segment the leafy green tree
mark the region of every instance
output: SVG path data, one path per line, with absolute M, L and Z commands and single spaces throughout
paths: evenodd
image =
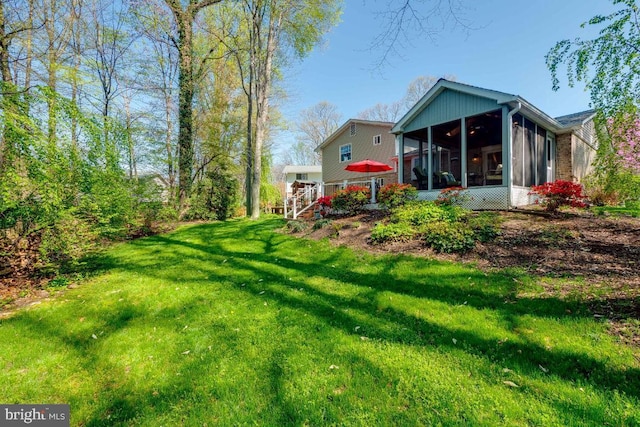
M 593 27 L 599 29 L 597 37 L 587 40 L 579 38 L 559 41 L 546 55 L 546 63 L 552 75 L 553 90 L 558 90 L 560 86 L 559 76 L 563 65 L 566 66 L 566 74 L 569 86 L 573 87 L 577 82 L 584 82 L 590 93 L 593 106 L 602 111 L 605 117 L 611 117 L 631 104 L 637 106 L 640 99 L 640 23 L 639 10 L 635 0 L 612 0 L 613 5 L 622 6 L 619 10 L 607 15 L 596 15 L 587 22 L 582 24 L 580 28 Z
M 179 173 L 178 182 L 180 204 L 183 205 L 189 195 L 192 181 L 194 155 L 193 144 L 193 103 L 195 86 L 194 71 L 194 26 L 196 15 L 202 10 L 223 0 L 193 0 L 186 4 L 178 0 L 165 0 L 166 4 L 172 12 L 176 26 L 177 32 L 174 42 L 179 54 L 179 129 L 178 138 L 179 154 L 178 159 Z
M 592 199 L 616 203 L 630 197 L 637 192 L 637 181 L 632 178 L 633 173 L 628 166 L 636 164 L 635 140 L 629 140 L 627 136 L 637 134 L 639 107 L 640 109 L 640 10 L 635 0 L 612 0 L 612 4 L 619 9 L 606 15 L 596 15 L 587 22 L 582 24 L 582 28 L 598 28 L 597 36 L 591 39 L 561 40 L 546 54 L 546 63 L 552 75 L 553 90 L 558 90 L 560 86 L 560 74 L 564 65 L 569 86 L 573 86 L 578 82 L 584 83 L 590 94 L 592 106 L 598 110 L 597 128 L 600 144 L 596 159 L 594 176 L 587 181 L 587 191 Z

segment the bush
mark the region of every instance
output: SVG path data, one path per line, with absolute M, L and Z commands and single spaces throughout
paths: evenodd
M 497 214 L 493 212 L 482 212 L 474 215 L 469 215 L 466 219 L 468 226 L 473 230 L 477 240 L 484 243 L 495 239 L 499 234 L 498 224 L 501 222 Z
M 286 226 L 290 232 L 294 233 L 301 232 L 307 229 L 308 227 L 307 223 L 303 221 L 299 220 L 292 220 L 288 222 L 287 222 Z
M 84 220 L 75 216 L 69 211 L 65 211 L 60 217 L 56 223 L 42 231 L 39 249 L 42 263 L 56 270 L 62 266 L 74 265 L 84 256 L 88 253 L 96 249 L 99 238 L 97 233 L 92 225 Z
M 450 253 L 459 252 L 465 252 L 474 248 L 475 244 L 475 233 L 465 222 L 453 222 L 439 221 L 430 223 L 422 227 L 420 231 L 426 244 L 438 252 Z
M 377 244 L 392 241 L 407 241 L 412 239 L 415 235 L 414 229 L 406 223 L 393 223 L 387 224 L 377 223 L 371 231 L 371 239 L 372 243 Z
M 542 201 L 536 199 L 536 203 L 540 203 L 544 207 L 546 211 L 553 213 L 557 212 L 560 207 L 565 206 L 579 207 L 582 208 L 586 207 L 585 198 L 582 185 L 564 180 L 557 180 L 536 186 L 532 186 L 529 194 L 534 194 L 540 196 Z
M 327 208 L 331 208 L 332 204 L 332 197 L 330 196 L 323 196 L 319 198 L 318 197 L 317 203 L 322 207 Z
M 383 186 L 379 191 L 377 195 L 377 202 L 384 208 L 390 209 L 405 205 L 407 203 L 416 199 L 418 194 L 417 189 L 409 184 L 403 184 L 396 183 Z
M 405 222 L 415 227 L 419 227 L 434 221 L 441 221 L 454 222 L 459 220 L 466 215 L 468 211 L 457 206 L 445 205 L 438 205 L 433 202 L 414 201 L 408 203 L 404 206 L 394 209 L 391 218 L 391 222 Z
M 332 221 L 329 219 L 320 219 L 314 223 L 312 229 L 314 230 L 318 230 L 323 228 L 331 224 Z
M 370 201 L 371 194 L 369 188 L 361 186 L 351 185 L 353 186 L 347 186 L 345 189 L 337 191 L 332 198 L 332 207 L 337 210 L 345 212 L 350 215 L 354 215 L 363 210 L 364 206 Z
M 439 205 L 452 206 L 461 206 L 463 202 L 469 199 L 469 197 L 464 187 L 458 187 L 450 187 L 442 189 L 439 194 L 435 203 Z

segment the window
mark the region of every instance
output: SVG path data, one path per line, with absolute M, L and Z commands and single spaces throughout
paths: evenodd
M 308 174 L 306 173 L 297 173 L 296 176 L 296 180 L 308 180 Z
M 350 136 L 355 136 L 356 134 L 356 123 L 351 123 L 350 128 Z
M 351 144 L 348 144 L 340 146 L 340 162 L 342 162 L 351 161 L 352 155 L 351 148 Z
M 374 146 L 382 144 L 381 143 L 381 135 L 375 135 L 373 138 L 373 144 Z

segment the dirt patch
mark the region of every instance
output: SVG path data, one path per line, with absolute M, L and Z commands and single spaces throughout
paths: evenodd
M 397 242 L 373 246 L 370 240 L 370 230 L 376 223 L 385 219 L 384 212 L 371 212 L 352 217 L 332 218 L 330 224 L 318 230 L 304 231 L 296 234 L 315 239 L 329 238 L 333 243 L 366 250 L 375 253 L 404 253 L 433 258 L 474 264 L 483 269 L 517 268 L 535 276 L 561 278 L 557 280 L 540 281 L 548 296 L 581 300 L 588 304 L 594 316 L 609 320 L 613 332 L 627 342 L 640 346 L 640 219 L 629 217 L 598 216 L 588 213 L 571 213 L 553 218 L 537 210 L 500 212 L 500 234 L 494 241 L 478 245 L 471 251 L 461 255 L 436 253 L 419 241 Z

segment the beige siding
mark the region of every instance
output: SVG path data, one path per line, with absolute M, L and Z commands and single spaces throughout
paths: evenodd
M 572 149 L 573 167 L 572 173 L 576 180 L 580 182 L 589 174 L 593 171 L 593 164 L 596 154 L 596 150 L 590 145 L 580 138 L 574 136 L 572 142 Z
M 581 128 L 571 133 L 558 135 L 557 142 L 557 163 L 556 178 L 566 180 L 580 182 L 589 174 L 593 171 L 593 162 L 596 156 L 597 138 L 593 121 L 590 121 Z
M 356 122 L 356 135 L 351 136 L 349 126 L 329 144 L 322 149 L 322 174 L 324 182 L 334 182 L 348 180 L 355 180 L 369 176 L 385 175 L 385 181 L 393 177 L 393 173 L 368 174 L 350 172 L 345 170 L 346 166 L 351 163 L 367 159 L 379 161 L 394 167 L 392 159 L 395 155 L 395 136 L 389 133 L 391 126 L 385 126 Z M 350 161 L 340 162 L 340 145 L 351 144 L 352 157 Z M 373 145 L 373 137 L 380 134 L 381 145 Z

